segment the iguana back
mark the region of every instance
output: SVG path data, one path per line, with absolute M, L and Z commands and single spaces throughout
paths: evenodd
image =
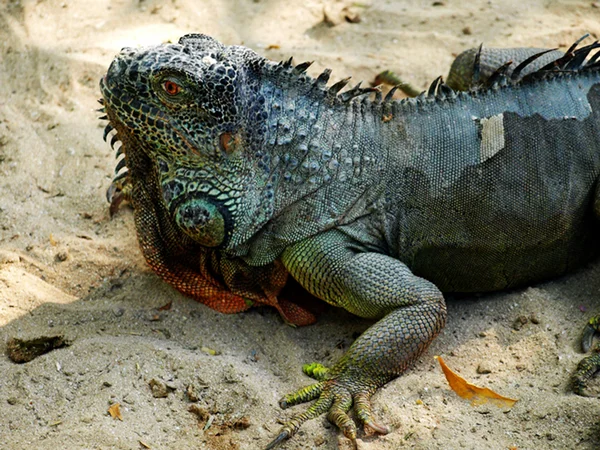
M 413 272 L 432 281 L 443 291 L 480 291 L 502 289 L 564 273 L 598 252 L 597 221 L 592 207 L 600 165 L 600 75 L 596 71 L 576 75 L 568 74 L 530 83 L 489 90 L 476 94 L 460 94 L 413 105 L 411 101 L 392 107 L 398 140 L 403 143 L 394 154 L 398 162 L 391 165 L 387 193 L 394 205 L 389 224 L 389 244 L 393 251 Z

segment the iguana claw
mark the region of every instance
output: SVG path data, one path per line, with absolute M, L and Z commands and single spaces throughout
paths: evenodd
M 265 450 L 270 450 L 275 448 L 284 441 L 290 437 L 291 437 L 289 433 L 285 430 L 283 430 L 276 438 L 265 447 Z

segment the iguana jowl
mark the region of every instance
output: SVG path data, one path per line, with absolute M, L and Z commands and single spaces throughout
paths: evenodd
M 419 98 L 400 101 L 365 96 L 374 89 L 354 88 L 341 93 L 347 79 L 327 87 L 329 70 L 315 79 L 303 74 L 309 64 L 274 63 L 241 46 L 225 46 L 205 35 L 186 35 L 176 44 L 120 51 L 100 84 L 111 128 L 118 130 L 114 140 L 122 140 L 127 172 L 124 190 L 134 206 L 137 231 L 144 256 L 156 272 L 179 290 L 223 312 L 238 312 L 255 302 L 275 305 L 288 322 L 304 324 L 314 320 L 303 308 L 276 298 L 289 274 L 313 295 L 362 317 L 378 319 L 330 370 L 312 367 L 308 370 L 319 382 L 282 399 L 282 406 L 318 399 L 307 411 L 292 418 L 269 448 L 293 434 L 303 421 L 324 413 L 353 440 L 357 429 L 346 413 L 353 404 L 359 420 L 381 433 L 387 430 L 373 419 L 369 398 L 380 387 L 403 372 L 425 349 L 445 324 L 446 309 L 442 292 L 490 291 L 516 286 L 564 273 L 598 253 L 597 221 L 600 210 L 597 183 L 600 172 L 600 72 L 594 58 L 584 62 L 597 43 L 569 52 L 553 64 L 523 78 L 496 71 L 486 87 L 457 93 L 439 80 Z

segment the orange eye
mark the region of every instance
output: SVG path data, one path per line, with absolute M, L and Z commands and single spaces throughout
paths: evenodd
M 166 93 L 172 96 L 174 96 L 178 94 L 181 90 L 181 86 L 180 86 L 176 83 L 170 80 L 165 80 L 167 81 L 163 82 L 162 86 Z

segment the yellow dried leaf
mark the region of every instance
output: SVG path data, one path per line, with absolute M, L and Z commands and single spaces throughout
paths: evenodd
M 118 419 L 122 421 L 123 420 L 120 409 L 120 404 L 118 403 L 114 403 L 108 408 L 108 412 L 113 419 Z
M 440 356 L 433 357 L 438 360 L 452 390 L 459 396 L 470 401 L 472 406 L 477 406 L 490 403 L 501 408 L 512 408 L 518 400 L 508 398 L 502 396 L 487 388 L 482 388 L 469 383 L 463 378 L 454 372 L 448 367 Z

